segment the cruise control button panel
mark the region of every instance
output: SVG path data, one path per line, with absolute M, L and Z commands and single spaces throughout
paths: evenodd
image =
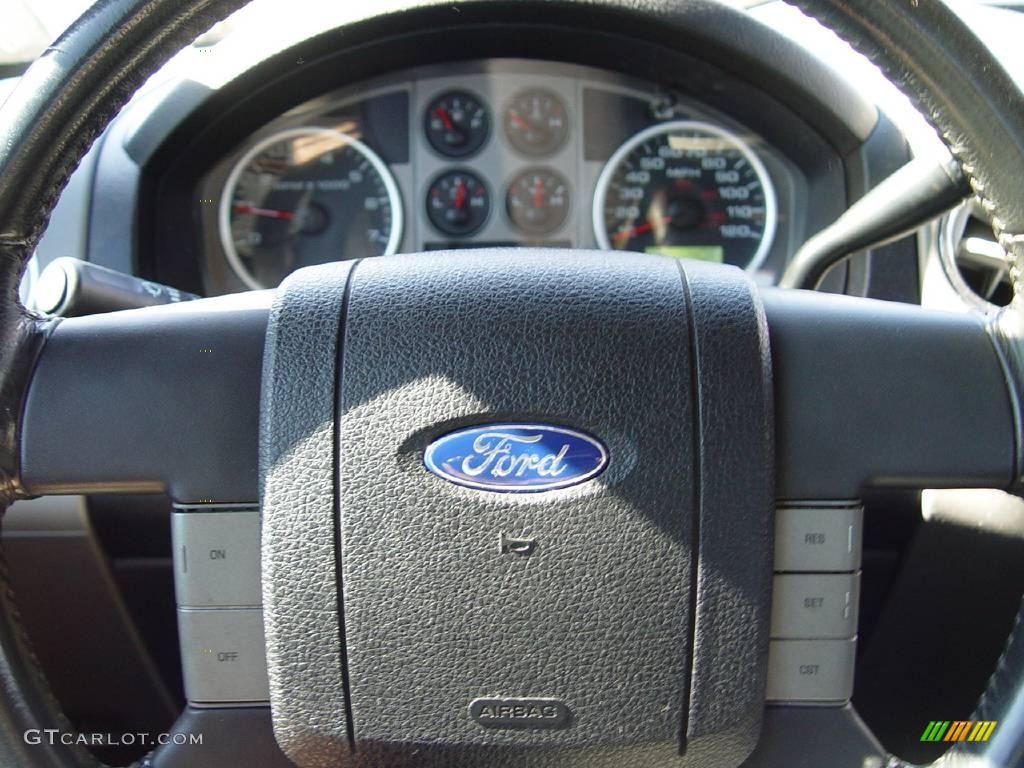
M 264 702 L 270 700 L 264 639 L 260 565 L 260 523 L 258 511 L 252 508 L 182 507 L 171 516 L 180 645 L 186 698 L 193 705 L 213 705 Z
M 821 501 L 783 504 L 776 510 L 775 551 L 767 698 L 771 702 L 825 705 L 832 706 L 845 704 L 852 694 L 858 617 L 863 518 L 863 509 L 858 503 Z

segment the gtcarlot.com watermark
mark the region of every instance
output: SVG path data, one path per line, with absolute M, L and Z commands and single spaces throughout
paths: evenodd
M 52 729 L 30 729 L 24 732 L 23 738 L 26 743 L 32 745 L 46 744 L 51 745 L 112 746 L 145 746 L 152 747 L 171 744 L 178 745 L 202 745 L 204 735 L 195 733 L 150 733 L 146 732 L 126 733 L 73 733 Z

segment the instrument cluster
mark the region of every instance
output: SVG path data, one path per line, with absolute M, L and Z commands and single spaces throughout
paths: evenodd
M 800 186 L 800 173 L 778 152 L 733 119 L 662 88 L 599 70 L 550 62 L 495 60 L 421 68 L 329 95 L 291 111 L 257 131 L 202 179 L 199 198 L 218 201 L 214 222 L 208 207 L 201 210 L 208 253 L 206 273 L 211 292 L 274 287 L 293 270 L 314 264 L 394 253 L 483 246 L 533 246 L 616 249 L 734 264 L 770 283 L 778 255 L 785 253 L 794 234 L 789 213 Z

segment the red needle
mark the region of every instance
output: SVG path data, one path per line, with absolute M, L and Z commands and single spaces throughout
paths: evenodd
M 439 105 L 435 109 L 435 113 L 442 121 L 446 130 L 454 130 L 454 125 L 446 109 L 443 106 Z
M 650 230 L 654 227 L 654 223 L 650 221 L 641 224 L 630 228 L 630 229 L 618 232 L 612 236 L 612 240 L 623 240 L 646 232 Z M 666 224 L 671 221 L 671 217 L 662 217 L 661 222 Z
M 514 110 L 509 110 L 509 117 L 512 122 L 522 130 L 530 130 L 530 125 L 525 119 L 520 116 L 518 112 Z
M 250 214 L 269 218 L 280 219 L 288 221 L 294 219 L 296 213 L 287 211 L 274 209 L 262 208 L 244 204 L 236 203 L 234 206 L 234 212 L 241 214 Z
M 539 177 L 535 179 L 533 189 L 533 207 L 538 209 L 543 207 L 544 197 L 543 183 Z
M 466 186 L 464 181 L 460 179 L 457 183 L 455 192 L 454 205 L 457 210 L 461 210 L 465 201 L 466 195 Z

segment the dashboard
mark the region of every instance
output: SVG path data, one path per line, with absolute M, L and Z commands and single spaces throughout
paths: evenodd
M 492 59 L 415 68 L 343 88 L 307 102 L 262 125 L 214 163 L 196 188 L 207 293 L 275 287 L 293 270 L 314 264 L 394 253 L 487 246 L 621 249 L 734 264 L 750 271 L 760 283 L 772 283 L 803 231 L 801 204 L 807 197 L 807 179 L 796 165 L 748 126 L 674 90 L 595 68 L 536 60 Z

